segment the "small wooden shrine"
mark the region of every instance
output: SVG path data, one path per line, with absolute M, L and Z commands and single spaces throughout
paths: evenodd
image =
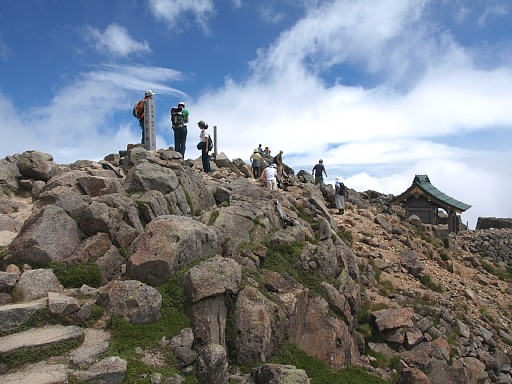
M 460 221 L 457 216 L 472 206 L 452 198 L 440 191 L 431 184 L 427 175 L 416 175 L 411 186 L 404 192 L 391 200 L 390 204 L 402 205 L 406 211 L 406 217 L 413 215 L 417 215 L 424 224 L 439 225 L 439 218 L 438 209 L 441 208 L 448 214 L 448 228 L 449 232 L 458 232 Z

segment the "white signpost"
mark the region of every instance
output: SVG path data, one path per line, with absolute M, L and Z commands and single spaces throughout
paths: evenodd
M 155 101 L 150 99 L 144 101 L 144 106 L 145 110 L 144 111 L 144 148 L 147 150 L 156 150 L 156 116 Z

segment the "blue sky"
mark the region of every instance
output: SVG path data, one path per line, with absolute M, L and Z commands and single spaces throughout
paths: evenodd
M 247 159 L 260 142 L 274 151 L 283 150 L 285 161 L 297 171 L 302 167 L 309 171 L 319 158 L 323 158 L 328 172 L 354 164 L 354 171 L 328 175 L 331 182 L 338 175 L 359 192 L 369 189 L 397 195 L 409 187 L 415 174 L 426 173 L 438 189 L 473 206 L 461 217 L 474 228 L 478 216 L 512 217 L 510 198 L 512 149 L 512 4 L 511 0 L 259 0 L 144 0 L 74 0 L 20 0 L 3 4 L 0 16 L 0 100 L 2 107 L 0 157 L 35 149 L 52 154 L 58 163 L 68 163 L 80 159 L 100 159 L 140 140 L 140 130 L 130 110 L 147 88 L 156 92 L 158 149 L 174 145 L 167 112 L 179 101 L 186 101 L 193 123 L 202 120 L 218 128 L 218 148 L 232 158 Z M 195 146 L 200 131 L 190 123 L 186 157 L 199 157 Z M 375 176 L 373 170 L 387 168 L 394 172 Z

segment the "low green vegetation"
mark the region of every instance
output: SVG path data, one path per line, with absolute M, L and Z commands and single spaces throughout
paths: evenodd
M 482 260 L 482 267 L 489 273 L 495 276 L 504 281 L 511 282 L 512 282 L 512 265 L 508 265 L 507 269 L 505 270 L 501 268 L 494 266 L 490 263 L 484 260 Z
M 101 287 L 101 271 L 95 260 L 91 260 L 86 263 L 77 263 L 72 265 L 68 265 L 56 263 L 50 263 L 47 268 L 51 268 L 61 284 L 67 288 L 78 288 L 85 284 L 91 287 Z
M 432 280 L 430 276 L 425 274 L 426 275 L 420 275 L 419 279 L 421 283 L 422 284 L 429 289 L 436 292 L 441 293 L 444 291 L 441 285 L 436 283 Z
M 492 324 L 496 324 L 496 320 L 492 314 L 490 313 L 488 309 L 484 307 L 480 307 L 480 310 L 479 310 L 482 315 L 487 321 L 488 322 Z
M 392 282 L 388 280 L 381 280 L 379 285 L 379 289 L 380 293 L 386 296 L 387 296 L 394 293 L 396 290 Z
M 209 218 L 208 225 L 209 226 L 213 226 L 220 213 L 220 210 L 218 209 L 214 209 L 211 213 Z
M 310 224 L 314 221 L 313 220 L 314 216 L 312 214 L 308 213 L 304 207 L 305 206 L 297 206 L 297 211 L 300 218 Z
M 374 304 L 371 300 L 365 298 L 361 303 L 358 313 L 358 320 L 357 331 L 364 335 L 367 341 L 376 342 L 383 342 L 381 333 L 377 329 L 372 317 L 372 312 L 377 311 L 383 309 L 389 309 L 388 305 L 384 303 L 378 303 Z
M 340 231 L 337 233 L 341 240 L 350 248 L 353 246 L 354 239 L 351 231 Z
M 128 361 L 128 368 L 124 383 L 141 383 L 150 381 L 141 381 L 141 377 L 148 377 L 153 373 L 160 373 L 165 376 L 174 373 L 179 373 L 179 366 L 169 347 L 162 346 L 160 342 L 163 336 L 169 339 L 178 334 L 182 329 L 191 327 L 190 319 L 186 315 L 186 310 L 189 305 L 186 299 L 182 282 L 184 274 L 198 262 L 184 268 L 173 275 L 168 282 L 156 287 L 162 296 L 161 318 L 157 321 L 147 324 L 133 324 L 121 317 L 117 316 L 111 318 L 108 324 L 111 332 L 111 338 L 109 342 L 109 348 L 104 356 L 119 356 Z M 148 367 L 142 360 L 143 355 L 139 355 L 136 351 L 137 346 L 149 354 L 157 357 L 162 365 Z M 185 384 L 197 384 L 195 376 L 186 376 Z
M 439 253 L 440 257 L 443 261 L 448 261 L 450 258 L 448 254 L 444 251 L 440 251 Z
M 311 380 L 311 384 L 386 384 L 386 381 L 370 374 L 360 368 L 350 366 L 341 369 L 337 371 L 333 370 L 324 363 L 319 360 L 308 355 L 299 348 L 290 343 L 284 343 L 278 351 L 271 358 L 270 362 L 278 364 L 288 364 L 293 365 L 299 369 L 303 369 Z

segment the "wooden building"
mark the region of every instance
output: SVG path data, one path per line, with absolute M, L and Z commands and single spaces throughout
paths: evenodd
M 404 192 L 391 200 L 390 204 L 401 204 L 405 209 L 407 218 L 412 215 L 417 215 L 420 219 L 422 223 L 435 225 L 439 224 L 439 218 L 438 209 L 441 208 L 448 214 L 448 226 L 449 232 L 458 232 L 460 221 L 457 216 L 472 206 L 452 198 L 440 191 L 431 184 L 427 175 L 416 175 L 411 186 Z

